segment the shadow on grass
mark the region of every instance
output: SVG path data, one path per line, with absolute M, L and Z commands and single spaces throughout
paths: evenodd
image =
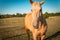
M 60 36 L 60 31 L 59 31 L 54 34 L 46 38 L 45 40 L 52 40 L 52 38 L 54 38 L 58 36 Z M 4 40 L 16 37 L 21 36 L 26 34 L 20 34 L 22 35 L 11 36 L 13 37 L 2 38 L 2 40 Z
M 10 39 L 15 37 L 19 37 L 23 35 L 25 35 L 25 33 L 23 34 L 14 36 L 10 37 L 2 38 L 2 40 Z
M 52 40 L 52 38 L 54 38 L 58 36 L 60 36 L 60 31 L 59 31 L 54 34 L 46 38 L 45 40 Z

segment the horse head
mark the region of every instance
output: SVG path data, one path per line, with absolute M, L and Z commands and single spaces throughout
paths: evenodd
M 41 5 L 44 4 L 45 1 L 43 0 L 40 2 L 34 2 L 31 0 L 30 1 L 30 2 L 32 5 L 32 10 L 31 8 L 32 12 L 32 25 L 36 27 L 38 26 L 40 18 L 42 15 L 42 9 Z

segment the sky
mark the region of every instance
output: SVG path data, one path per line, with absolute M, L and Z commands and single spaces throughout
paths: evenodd
M 0 0 L 0 14 L 14 14 L 19 13 L 23 14 L 26 13 L 31 12 L 31 6 L 33 5 L 30 4 L 30 0 Z M 60 12 L 60 0 L 45 0 L 45 2 L 42 6 L 42 11 L 43 13 L 47 12 L 52 13 Z M 39 2 L 42 0 L 37 0 Z M 36 0 L 32 0 L 34 1 Z

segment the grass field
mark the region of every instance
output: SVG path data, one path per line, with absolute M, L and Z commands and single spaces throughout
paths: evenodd
M 24 17 L 13 17 L 15 18 L 10 18 L 0 19 L 0 40 L 27 40 L 27 38 L 28 38 L 25 30 L 23 29 L 24 25 Z M 45 20 L 47 20 L 48 28 L 46 35 L 47 40 L 60 40 L 60 16 L 56 17 L 50 17 Z M 50 39 L 47 38 L 48 36 L 49 38 Z M 23 35 L 22 36 L 22 34 L 23 34 Z M 55 34 L 55 35 L 54 36 L 54 34 Z

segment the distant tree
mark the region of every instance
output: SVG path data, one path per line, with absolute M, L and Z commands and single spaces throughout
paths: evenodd
M 26 14 L 24 12 L 23 16 L 24 18 Z
M 46 18 L 50 17 L 49 16 L 48 12 L 45 12 L 44 17 Z
M 6 14 L 5 17 L 9 18 L 12 17 L 10 14 Z
M 12 14 L 12 17 L 16 17 L 16 15 L 14 14 Z
M 56 14 L 54 13 L 49 13 L 49 16 L 54 16 Z
M 2 14 L 1 16 L 0 14 L 0 19 L 3 18 Z
M 60 13 L 55 13 L 56 16 L 60 16 Z
M 18 17 L 22 17 L 22 14 L 20 13 L 16 13 L 17 18 Z

